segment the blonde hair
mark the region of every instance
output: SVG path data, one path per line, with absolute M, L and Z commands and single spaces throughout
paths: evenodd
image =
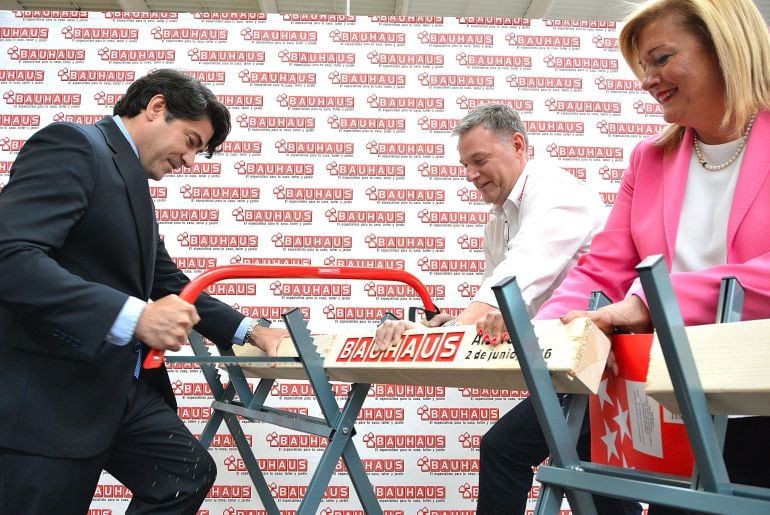
M 767 26 L 758 10 L 751 0 L 653 0 L 642 5 L 628 16 L 620 33 L 619 44 L 622 55 L 634 74 L 641 80 L 644 74 L 639 61 L 638 40 L 643 29 L 660 18 L 677 14 L 683 16 L 682 28 L 689 31 L 701 40 L 705 49 L 714 53 L 718 60 L 725 87 L 725 112 L 719 128 L 729 136 L 739 137 L 754 112 L 770 106 L 770 38 Z M 679 146 L 686 127 L 671 123 L 662 133 L 657 143 L 668 153 Z

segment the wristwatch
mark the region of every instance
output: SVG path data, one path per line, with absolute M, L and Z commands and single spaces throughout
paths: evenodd
M 244 335 L 241 345 L 243 345 L 247 343 L 251 335 L 257 326 L 259 325 L 257 320 L 253 320 L 248 327 Z

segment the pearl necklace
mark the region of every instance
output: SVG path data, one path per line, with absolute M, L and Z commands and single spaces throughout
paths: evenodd
M 707 162 L 701 153 L 700 141 L 696 133 L 694 141 L 694 149 L 699 162 L 703 168 L 709 171 L 718 171 L 726 168 L 736 161 L 744 149 L 750 132 L 756 117 L 756 113 L 754 113 L 750 119 L 739 144 L 735 151 L 729 159 L 723 163 L 716 165 Z

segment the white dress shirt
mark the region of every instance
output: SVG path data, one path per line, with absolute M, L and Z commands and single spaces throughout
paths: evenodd
M 498 307 L 491 287 L 508 277 L 515 276 L 530 316 L 534 316 L 541 304 L 547 300 L 582 254 L 588 251 L 592 237 L 602 228 L 606 216 L 604 207 L 598 195 L 578 180 L 552 163 L 529 160 L 502 208 L 494 205 L 484 235 L 485 270 L 479 290 L 473 300 Z

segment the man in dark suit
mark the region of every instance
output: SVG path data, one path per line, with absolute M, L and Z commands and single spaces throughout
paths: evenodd
M 171 260 L 158 234 L 148 182 L 183 166 L 191 166 L 198 152 L 210 156 L 229 134 L 230 118 L 226 107 L 200 82 L 175 70 L 161 69 L 135 81 L 115 107 L 113 115 L 91 126 L 56 122 L 38 131 L 25 143 L 12 167 L 10 180 L 0 195 L 0 514 L 86 514 L 102 470 L 107 470 L 134 493 L 127 513 L 196 514 L 216 476 L 215 462 L 176 415 L 174 399 L 165 368 L 140 371 L 138 366 L 150 348 L 177 351 L 193 327 L 224 349 L 248 341 L 273 355 L 286 330 L 262 328 L 230 307 L 204 294 L 192 305 L 176 296 L 188 280 Z

